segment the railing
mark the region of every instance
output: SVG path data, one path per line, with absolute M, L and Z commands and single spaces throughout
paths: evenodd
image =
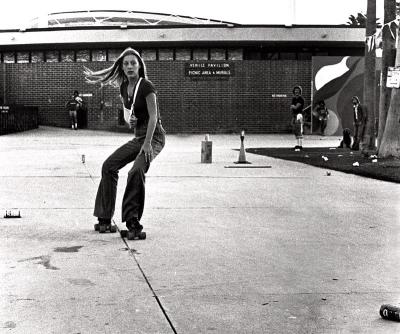
M 0 135 L 2 135 L 15 132 L 19 132 L 33 129 L 38 128 L 38 107 L 31 107 L 20 105 L 0 105 Z

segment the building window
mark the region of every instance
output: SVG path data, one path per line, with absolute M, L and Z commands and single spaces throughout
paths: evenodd
M 59 54 L 58 50 L 55 50 L 51 51 L 46 51 L 46 52 L 45 56 L 46 62 L 59 62 Z
M 317 56 L 329 56 L 328 52 L 318 51 L 317 51 L 312 55 Z
M 112 49 L 108 50 L 108 59 L 109 61 L 113 61 L 117 60 L 117 59 L 121 54 L 124 51 L 121 49 Z
M 261 51 L 258 49 L 248 49 L 244 51 L 246 52 L 245 53 L 244 58 L 247 60 L 261 60 L 262 56 L 261 55 Z
M 191 50 L 189 49 L 176 49 L 175 54 L 175 59 L 178 60 L 191 60 Z
M 193 60 L 207 60 L 209 59 L 208 54 L 208 49 L 193 49 Z
M 44 62 L 44 52 L 40 51 L 32 51 L 31 54 L 31 62 L 33 63 L 37 63 Z
M 14 52 L 7 52 L 3 54 L 3 62 L 6 63 L 15 63 L 15 56 Z
M 225 49 L 219 49 L 213 48 L 211 49 L 210 50 L 210 60 L 226 60 L 226 53 Z
M 296 60 L 297 58 L 296 52 L 281 52 L 280 55 L 280 59 L 283 60 Z
M 297 55 L 297 59 L 300 60 L 311 60 L 312 58 L 312 53 L 310 52 L 299 52 Z
M 76 61 L 79 62 L 89 62 L 90 60 L 90 51 L 88 50 L 80 50 L 76 52 Z
M 144 49 L 141 55 L 144 61 L 153 61 L 157 60 L 157 51 L 153 49 Z
M 92 50 L 92 61 L 94 61 L 103 62 L 107 60 L 107 51 L 105 50 Z
M 29 59 L 30 55 L 29 52 L 17 52 L 17 63 L 29 63 Z
M 228 52 L 228 60 L 243 60 L 243 49 L 229 49 Z
M 159 60 L 174 60 L 174 54 L 173 49 L 159 49 L 158 53 L 159 55 Z
M 267 60 L 278 60 L 279 58 L 279 52 L 267 52 L 265 53 L 264 54 L 264 59 Z
M 61 53 L 61 61 L 64 62 L 74 62 L 75 60 L 75 52 L 72 50 L 62 50 Z

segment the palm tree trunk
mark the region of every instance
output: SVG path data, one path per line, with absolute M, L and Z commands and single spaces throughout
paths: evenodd
M 391 157 L 395 157 L 400 158 L 400 88 L 394 88 L 391 93 L 390 106 L 388 112 L 385 129 L 384 134 L 383 132 L 382 142 L 380 146 L 378 156 L 382 158 Z M 397 45 L 396 60 L 395 66 L 400 68 L 400 38 Z M 399 27 L 398 34 L 400 34 L 400 25 Z
M 368 0 L 367 5 L 367 19 L 366 32 L 367 42 L 365 48 L 365 61 L 364 84 L 364 108 L 366 117 L 366 121 L 364 129 L 364 134 L 362 142 L 362 149 L 363 153 L 367 153 L 369 151 L 375 151 L 376 147 L 375 138 L 376 138 L 375 131 L 375 102 L 376 90 L 375 55 L 376 55 L 375 48 L 375 44 L 369 42 L 371 38 L 373 38 L 376 32 L 376 0 Z
M 384 26 L 382 30 L 383 49 L 381 71 L 381 84 L 380 91 L 379 114 L 378 143 L 378 150 L 381 143 L 386 123 L 387 114 L 389 109 L 391 93 L 392 89 L 386 87 L 387 79 L 387 72 L 389 66 L 394 66 L 395 62 L 396 52 L 395 38 L 393 38 L 391 30 L 391 26 Z M 384 5 L 384 24 L 393 21 L 396 17 L 396 0 L 385 0 Z

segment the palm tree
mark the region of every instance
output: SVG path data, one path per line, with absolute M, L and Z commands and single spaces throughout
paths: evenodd
M 353 27 L 366 27 L 366 15 L 365 15 L 361 13 L 357 13 L 357 16 L 351 15 L 349 16 L 347 24 Z
M 352 27 L 360 27 L 358 28 L 366 27 L 367 23 L 367 15 L 364 14 L 359 12 L 358 14 L 357 12 L 357 16 L 351 15 L 349 16 L 347 24 L 348 25 Z M 377 18 L 375 19 L 377 28 L 379 28 L 383 25 L 377 21 L 380 19 Z
M 374 42 L 370 45 L 367 40 L 370 39 L 376 34 L 376 0 L 367 0 L 367 17 L 366 34 L 367 42 L 365 46 L 365 60 L 364 83 L 364 110 L 366 117 L 366 121 L 364 129 L 364 135 L 362 141 L 362 152 L 365 154 L 376 150 L 375 135 L 376 137 L 375 124 L 376 123 L 375 116 L 375 93 L 376 85 L 375 62 L 376 50 Z

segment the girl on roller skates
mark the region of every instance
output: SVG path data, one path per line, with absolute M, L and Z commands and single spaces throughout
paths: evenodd
M 160 153 L 165 144 L 165 132 L 161 124 L 157 100 L 157 92 L 152 82 L 147 79 L 145 63 L 137 51 L 131 48 L 126 48 L 111 67 L 95 72 L 85 67 L 85 76 L 88 83 L 99 83 L 103 86 L 108 84 L 119 88 L 121 101 L 123 105 L 125 122 L 134 130 L 134 138 L 121 146 L 105 160 L 102 166 L 102 175 L 95 202 L 94 216 L 98 218 L 99 224 L 110 226 L 114 214 L 117 190 L 118 174 L 119 170 L 133 161 L 133 165 L 128 173 L 128 177 L 122 204 L 122 222 L 126 222 L 126 226 L 130 232 L 140 234 L 143 228 L 140 222 L 144 209 L 145 195 L 145 176 L 153 159 Z

